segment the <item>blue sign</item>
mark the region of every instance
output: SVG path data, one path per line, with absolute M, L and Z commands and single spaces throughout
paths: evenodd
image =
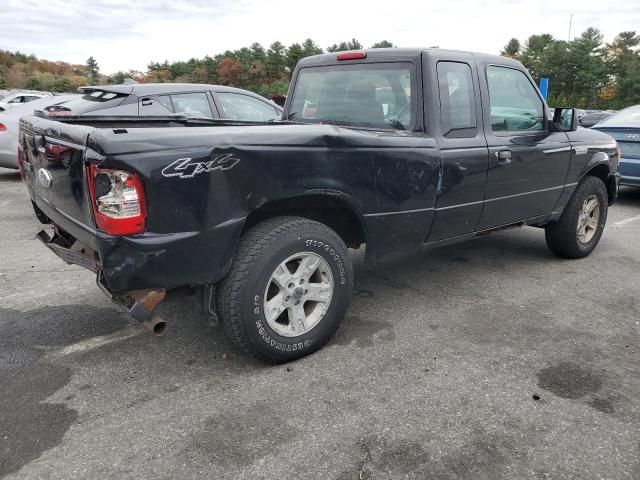
M 540 91 L 545 101 L 548 99 L 548 91 L 549 79 L 545 77 L 541 77 L 540 79 L 539 86 Z

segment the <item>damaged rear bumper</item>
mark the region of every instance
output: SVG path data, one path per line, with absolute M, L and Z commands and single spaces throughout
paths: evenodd
M 96 252 L 78 241 L 73 237 L 64 234 L 56 228 L 52 237 L 44 230 L 40 231 L 36 236 L 45 246 L 68 264 L 78 265 L 94 272 L 100 271 L 100 264 Z
M 36 235 L 50 250 L 69 264 L 76 264 L 100 274 L 102 286 L 112 293 L 161 288 L 166 290 L 189 285 L 204 285 L 219 282 L 227 273 L 242 231 L 245 218 L 236 218 L 201 231 L 174 233 L 148 233 L 132 236 L 116 236 L 103 233 L 69 218 L 49 205 L 38 202 L 36 209 L 44 221 L 55 226 L 53 236 L 44 231 Z

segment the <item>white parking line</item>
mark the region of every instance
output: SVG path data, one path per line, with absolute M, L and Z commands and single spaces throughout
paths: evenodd
M 51 358 L 58 358 L 72 354 L 79 353 L 95 349 L 108 344 L 124 340 L 133 337 L 142 333 L 142 330 L 138 328 L 126 328 L 124 329 L 109 335 L 98 336 L 87 339 L 74 344 L 69 345 L 62 349 L 51 353 L 46 357 Z
M 613 224 L 612 226 L 616 227 L 620 227 L 632 222 L 639 220 L 640 220 L 640 215 L 636 215 L 638 216 L 631 217 L 614 223 Z

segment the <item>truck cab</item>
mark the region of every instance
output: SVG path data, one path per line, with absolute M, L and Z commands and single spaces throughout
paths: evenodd
M 368 230 L 384 230 L 389 227 L 390 215 L 409 215 L 425 228 L 413 231 L 415 243 L 434 243 L 520 222 L 541 225 L 558 218 L 581 177 L 600 162 L 608 168 L 600 176 L 608 187 L 609 202 L 613 200 L 616 189 L 614 172 L 615 146 L 609 137 L 597 136 L 599 141 L 610 146 L 609 155 L 592 158 L 597 149 L 589 149 L 585 134 L 576 135 L 570 121 L 564 129 L 555 122 L 532 78 L 519 62 L 505 57 L 435 49 L 376 49 L 364 51 L 329 54 L 303 59 L 296 69 L 283 118 L 297 121 L 350 126 L 375 131 L 368 146 L 376 151 L 375 162 L 381 185 L 392 185 L 397 202 L 387 210 L 383 204 L 367 216 Z M 391 245 L 378 244 L 380 254 L 397 246 L 397 239 L 391 239 Z M 404 155 L 414 157 L 404 162 L 397 161 Z M 386 138 L 382 149 L 379 137 Z

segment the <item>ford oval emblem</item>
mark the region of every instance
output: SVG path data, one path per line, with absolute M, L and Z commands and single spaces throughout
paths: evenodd
M 43 168 L 41 168 L 38 172 L 38 179 L 40 184 L 45 188 L 50 188 L 52 183 L 52 177 L 51 173 L 47 170 Z
M 627 139 L 632 140 L 634 140 L 638 138 L 638 135 L 634 134 L 628 134 L 627 137 Z

